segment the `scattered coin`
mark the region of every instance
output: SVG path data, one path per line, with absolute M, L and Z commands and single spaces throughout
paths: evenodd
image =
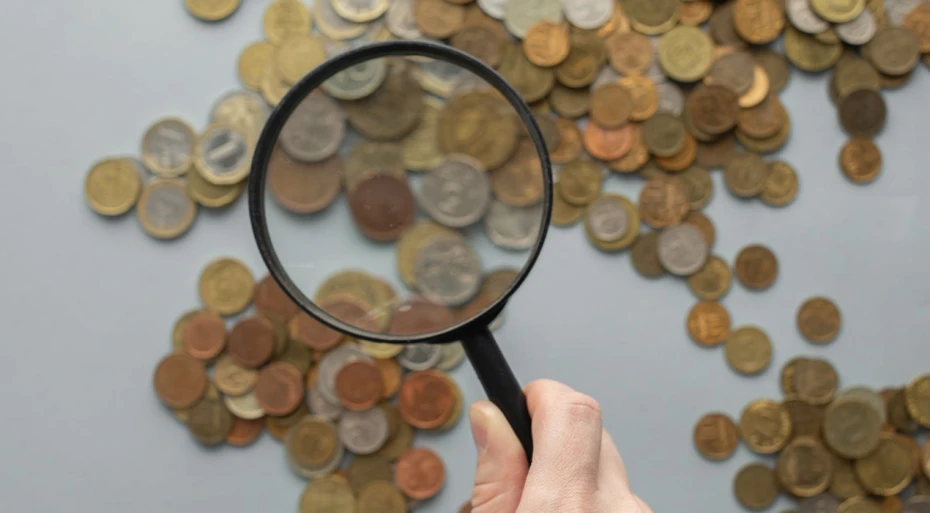
M 780 453 L 776 465 L 776 475 L 781 486 L 797 497 L 811 497 L 823 492 L 829 487 L 833 470 L 832 465 L 832 456 L 824 446 L 815 438 L 808 436 L 801 436 L 793 439 Z
M 767 466 L 760 464 L 751 464 L 744 467 L 739 471 L 734 480 L 734 492 L 738 501 L 746 508 L 754 510 L 761 510 L 766 508 L 774 502 L 778 492 L 778 487 L 775 473 Z
M 143 138 L 141 154 L 142 160 L 146 167 L 158 176 L 165 178 L 173 178 L 183 175 L 188 172 L 192 164 L 195 137 L 193 129 L 183 120 L 176 118 L 166 118 L 156 122 L 148 129 Z
M 762 372 L 769 366 L 772 356 L 772 345 L 767 335 L 757 327 L 751 326 L 735 328 L 726 340 L 725 347 L 725 355 L 727 362 L 732 369 L 744 375 L 753 375 Z
M 798 329 L 807 340 L 813 343 L 826 343 L 832 341 L 836 336 L 840 328 L 840 313 L 836 305 L 827 298 L 815 297 L 804 302 L 798 310 L 797 317 Z
M 775 281 L 778 271 L 778 265 L 775 256 L 767 247 L 760 245 L 751 245 L 742 249 L 737 256 L 735 264 L 735 273 L 738 280 L 746 287 L 755 290 L 765 289 Z
M 774 401 L 766 399 L 762 399 L 751 402 L 743 411 L 739 421 L 739 427 L 742 439 L 746 442 L 750 449 L 760 454 L 770 454 L 778 452 L 786 446 L 789 441 L 791 433 L 791 419 L 786 409 L 780 404 Z
M 867 183 L 876 179 L 881 170 L 882 164 L 882 156 L 878 147 L 869 139 L 862 137 L 852 137 L 843 147 L 840 153 L 840 166 L 845 176 L 855 183 Z
M 143 230 L 151 236 L 160 239 L 173 239 L 179 237 L 188 231 L 193 224 L 197 213 L 197 206 L 187 194 L 185 185 L 178 179 L 157 179 L 147 184 L 143 189 L 136 208 L 136 213 Z
M 695 273 L 703 267 L 707 259 L 708 253 L 707 243 L 700 231 L 692 225 L 685 223 L 665 230 L 659 235 L 658 244 L 658 257 L 663 267 L 671 273 L 680 276 L 689 276 Z
M 119 158 L 108 159 L 95 163 L 89 172 L 85 180 L 85 196 L 91 209 L 99 214 L 107 216 L 118 216 L 127 212 L 135 206 L 139 198 L 142 187 L 141 178 L 137 169 L 129 159 Z
M 738 445 L 739 437 L 736 426 L 729 417 L 721 413 L 709 413 L 698 420 L 694 428 L 694 443 L 699 452 L 707 458 L 714 460 L 723 460 L 729 458 L 733 453 Z

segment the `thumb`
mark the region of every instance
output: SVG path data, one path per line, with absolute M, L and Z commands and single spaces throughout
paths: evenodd
M 506 419 L 500 410 L 489 401 L 478 401 L 471 406 L 469 412 L 474 439 L 478 454 L 474 488 L 472 495 L 472 513 L 514 513 L 518 507 L 527 476 L 528 468 L 526 456 L 522 447 Z

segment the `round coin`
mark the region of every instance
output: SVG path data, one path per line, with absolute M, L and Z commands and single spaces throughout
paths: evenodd
M 824 440 L 833 451 L 841 456 L 852 459 L 861 458 L 871 453 L 878 445 L 882 421 L 878 413 L 870 407 L 867 401 L 853 397 L 844 397 L 836 400 L 826 408 L 823 428 Z
M 492 242 L 497 245 L 506 249 L 519 250 L 525 250 L 531 248 L 537 241 L 541 228 L 541 222 L 543 218 L 541 203 L 530 207 L 513 207 L 494 199 L 485 218 L 485 230 Z
M 412 448 L 404 452 L 400 457 L 395 468 L 395 483 L 409 498 L 416 500 L 426 500 L 436 495 L 443 486 L 445 479 L 445 470 L 442 460 L 431 450 L 424 448 Z
M 148 235 L 160 239 L 171 239 L 179 237 L 188 231 L 194 222 L 197 211 L 197 207 L 193 200 L 187 195 L 186 187 L 182 181 L 171 179 L 157 179 L 147 184 L 142 191 L 136 210 L 137 217 L 143 229 Z
M 752 326 L 745 326 L 733 330 L 725 344 L 725 357 L 728 364 L 733 370 L 745 375 L 754 375 L 763 371 L 769 366 L 772 356 L 772 345 L 767 335 L 759 328 Z
M 761 510 L 766 508 L 774 502 L 778 493 L 778 487 L 775 473 L 767 466 L 760 464 L 749 464 L 740 469 L 734 480 L 734 493 L 738 501 L 745 507 L 752 510 Z
M 384 445 L 388 438 L 389 431 L 387 418 L 385 412 L 380 408 L 373 408 L 363 411 L 346 411 L 340 419 L 338 429 L 339 437 L 350 451 L 359 455 L 366 455 L 373 454 Z
M 146 168 L 152 171 L 155 175 L 166 178 L 178 177 L 188 172 L 192 163 L 195 137 L 193 129 L 183 120 L 176 118 L 166 118 L 157 121 L 147 129 L 142 141 L 141 158 Z
M 425 175 L 421 183 L 418 196 L 421 207 L 438 222 L 451 228 L 462 228 L 475 223 L 483 217 L 491 202 L 491 183 L 486 172 L 478 160 L 465 155 L 450 155 L 444 159 L 440 165 Z M 538 167 L 538 158 L 534 153 L 529 157 L 537 166 L 537 175 L 541 180 L 542 174 Z M 521 182 L 513 186 L 525 186 Z
M 798 182 L 797 175 L 791 165 L 781 161 L 772 161 L 767 164 L 767 172 L 760 198 L 768 205 L 777 207 L 784 206 L 792 202 L 796 196 L 798 191 Z
M 274 362 L 267 365 L 259 371 L 258 377 L 254 389 L 254 394 L 261 408 L 270 415 L 283 416 L 292 413 L 302 402 L 304 395 L 304 386 L 301 374 L 293 365 L 283 362 Z
M 818 494 L 826 490 L 830 483 L 832 472 L 832 457 L 825 447 L 815 438 L 807 436 L 801 436 L 793 439 L 780 453 L 776 465 L 776 474 L 779 483 L 791 493 L 798 497 L 810 497 Z
M 879 149 L 872 140 L 862 137 L 853 137 L 846 142 L 841 150 L 839 160 L 842 171 L 847 178 L 856 183 L 868 183 L 876 179 L 881 170 L 882 164 L 882 156 Z
M 900 492 L 912 481 L 915 470 L 915 465 L 908 447 L 904 445 L 900 436 L 888 434 L 881 434 L 876 438 L 874 448 L 866 455 L 861 457 L 854 464 L 856 474 L 867 491 L 873 494 L 881 496 L 888 496 L 895 495 Z
M 713 44 L 709 36 L 696 27 L 681 25 L 665 33 L 659 41 L 658 52 L 658 58 L 662 68 L 669 77 L 681 82 L 694 82 L 703 78 L 712 67 L 712 58 Z
M 706 458 L 717 461 L 729 458 L 735 451 L 739 441 L 739 437 L 736 426 L 728 416 L 722 413 L 709 413 L 700 418 L 694 427 L 693 436 L 694 444 L 698 451 Z
M 438 234 L 424 242 L 417 253 L 414 265 L 414 280 L 419 290 L 426 299 L 446 306 L 460 306 L 474 297 L 480 287 L 481 264 L 477 254 L 464 238 L 456 234 Z
M 154 376 L 154 386 L 156 393 L 161 401 L 170 408 L 179 409 L 188 409 L 203 398 L 207 390 L 208 380 L 203 363 L 190 355 L 175 353 L 164 357 L 156 368 Z
M 714 301 L 719 299 L 724 296 L 730 287 L 732 275 L 729 266 L 720 257 L 713 256 L 709 256 L 705 264 L 700 270 L 688 277 L 688 284 L 693 293 L 699 298 L 705 301 Z
M 706 261 L 708 253 L 707 243 L 699 230 L 692 225 L 685 223 L 665 230 L 659 235 L 658 244 L 658 257 L 664 268 L 673 274 L 680 276 L 689 276 L 702 268 Z
M 737 256 L 735 264 L 735 273 L 738 280 L 746 287 L 753 290 L 760 290 L 769 287 L 776 279 L 778 272 L 778 264 L 774 254 L 767 247 L 760 245 L 751 245 L 742 249 Z
M 791 419 L 783 405 L 767 399 L 759 399 L 751 403 L 743 410 L 739 422 L 739 427 L 742 438 L 753 451 L 760 454 L 772 454 L 782 450 L 789 441 L 791 433 Z
M 840 312 L 834 303 L 825 297 L 815 297 L 807 300 L 799 307 L 797 314 L 797 326 L 803 337 L 813 343 L 821 344 L 831 342 L 839 332 L 841 320 Z
M 93 165 L 85 180 L 85 196 L 91 209 L 101 215 L 110 216 L 118 216 L 127 212 L 135 206 L 139 198 L 142 185 L 140 174 L 131 160 L 123 158 L 101 160 Z
M 687 317 L 687 329 L 692 339 L 701 345 L 706 347 L 719 345 L 727 341 L 731 336 L 731 321 L 729 313 L 723 305 L 714 301 L 700 301 L 692 307 Z

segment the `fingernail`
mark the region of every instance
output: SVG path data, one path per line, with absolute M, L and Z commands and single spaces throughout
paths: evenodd
M 485 451 L 487 447 L 488 437 L 488 432 L 490 420 L 490 415 L 484 410 L 480 404 L 474 404 L 470 406 L 469 415 L 474 441 L 478 452 L 481 453 Z

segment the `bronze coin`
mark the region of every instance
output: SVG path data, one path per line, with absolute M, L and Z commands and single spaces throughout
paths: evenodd
M 274 147 L 267 169 L 267 186 L 274 200 L 283 208 L 291 212 L 303 214 L 316 213 L 328 207 L 335 199 L 341 190 L 342 176 L 342 160 L 337 154 L 320 162 L 311 163 L 301 162 L 291 158 L 278 146 Z
M 259 372 L 254 391 L 255 396 L 260 406 L 268 415 L 283 416 L 292 413 L 302 402 L 304 395 L 304 383 L 299 371 L 291 364 L 283 362 L 274 362 L 267 365 Z
M 454 47 L 465 52 L 482 61 L 489 66 L 496 68 L 502 61 L 504 42 L 506 36 L 499 31 L 500 25 L 486 22 L 478 22 L 474 23 L 466 23 L 459 32 L 451 37 L 450 44 Z
M 270 360 L 274 353 L 275 347 L 275 335 L 273 325 L 266 318 L 254 317 L 239 321 L 233 328 L 229 336 L 228 349 L 229 355 L 235 362 L 243 367 L 253 369 L 260 367 Z
M 652 45 L 647 37 L 637 32 L 629 31 L 622 33 L 618 31 L 606 38 L 605 45 L 608 59 L 612 67 L 617 71 L 626 76 L 641 75 L 649 68 L 653 61 L 654 53 Z
M 699 143 L 695 162 L 699 166 L 709 170 L 718 169 L 722 169 L 729 160 L 736 149 L 736 138 L 731 134 L 727 134 L 711 142 L 703 142 Z
M 590 107 L 591 93 L 585 88 L 575 89 L 566 87 L 561 85 L 556 85 L 550 93 L 549 100 L 553 110 L 561 116 L 574 119 L 588 114 Z
M 868 183 L 876 179 L 882 169 L 882 156 L 879 149 L 872 140 L 862 137 L 853 137 L 846 142 L 841 150 L 839 159 L 841 169 L 847 178 L 856 183 Z
M 655 228 L 666 228 L 679 224 L 687 214 L 689 210 L 688 202 L 684 187 L 679 179 L 670 177 L 671 178 L 659 178 L 648 181 L 641 190 L 639 198 L 639 211 L 643 222 Z
M 552 161 L 556 163 L 563 164 L 576 159 L 581 155 L 582 147 L 582 138 L 581 133 L 575 122 L 569 119 L 561 118 L 555 119 L 555 125 L 559 133 L 559 144 L 553 148 L 549 148 Z
M 383 242 L 395 240 L 405 229 L 412 225 L 416 211 L 416 202 L 407 182 L 389 175 L 379 174 L 364 179 L 348 197 L 349 205 L 356 224 L 364 235 L 375 241 Z
M 203 360 L 209 360 L 220 354 L 226 346 L 227 333 L 223 319 L 216 315 L 208 312 L 199 312 L 190 318 L 185 324 L 182 336 L 183 343 L 187 353 L 196 358 Z
M 395 468 L 395 484 L 405 495 L 415 500 L 426 500 L 436 495 L 442 487 L 445 481 L 445 468 L 441 459 L 432 451 L 426 448 L 411 448 L 401 454 Z
M 738 197 L 746 198 L 758 196 L 764 191 L 765 183 L 769 170 L 762 158 L 755 153 L 745 152 L 736 152 L 731 157 L 724 169 L 724 178 L 726 186 L 731 193 Z
M 690 310 L 686 320 L 687 329 L 692 339 L 702 346 L 707 347 L 719 345 L 727 341 L 731 334 L 731 319 L 729 313 L 723 305 L 715 301 L 702 301 L 695 304 Z
M 403 419 L 412 426 L 422 429 L 434 429 L 443 425 L 453 413 L 455 402 L 454 392 L 449 382 L 437 371 L 421 371 L 410 373 L 404 381 L 398 393 L 398 405 Z
M 783 402 L 783 405 L 788 412 L 792 426 L 791 433 L 793 438 L 802 437 L 807 437 L 820 438 L 824 417 L 824 407 L 807 403 L 798 399 L 788 399 Z
M 840 100 L 839 109 L 840 123 L 847 132 L 854 136 L 861 136 L 870 137 L 875 135 L 883 128 L 886 118 L 886 106 L 882 95 L 878 92 L 867 89 L 861 89 L 852 92 Z
M 580 88 L 590 85 L 596 77 L 606 59 L 605 41 L 592 32 L 576 32 L 571 35 L 571 46 L 568 55 L 564 61 L 555 68 L 555 75 L 558 81 L 568 87 Z
M 402 138 L 417 128 L 425 108 L 421 87 L 406 64 L 395 61 L 388 65 L 387 78 L 375 92 L 361 99 L 343 103 L 350 125 L 366 138 L 375 141 L 394 141 Z M 439 3 L 444 3 L 443 0 L 434 0 Z
M 605 129 L 594 123 L 586 123 L 583 134 L 583 142 L 585 147 L 592 156 L 598 159 L 607 161 L 622 158 L 632 149 L 635 132 L 634 124 L 628 123 L 620 128 L 612 129 Z
M 595 90 L 591 95 L 591 108 L 590 119 L 605 129 L 619 128 L 628 122 L 633 109 L 632 99 L 626 88 L 618 83 L 604 85 Z
M 154 386 L 156 393 L 161 401 L 170 408 L 179 409 L 188 409 L 203 398 L 208 386 L 208 380 L 203 363 L 195 358 L 186 354 L 175 353 L 165 357 L 157 366 L 154 376 Z
M 735 273 L 738 280 L 746 287 L 753 290 L 759 290 L 767 288 L 775 281 L 778 271 L 778 264 L 775 256 L 767 247 L 760 245 L 751 245 L 742 249 L 737 256 L 735 264 Z
M 262 315 L 279 321 L 285 323 L 289 321 L 299 311 L 299 307 L 288 297 L 278 284 L 270 275 L 266 275 L 258 284 L 255 289 L 253 299 L 257 312 Z
M 441 0 L 420 0 L 414 6 L 413 18 L 417 26 L 424 35 L 436 39 L 446 39 L 456 34 L 461 30 L 465 20 L 465 7 Z
M 226 442 L 234 446 L 242 447 L 250 445 L 258 439 L 263 431 L 265 426 L 265 422 L 264 418 L 255 419 L 249 420 L 233 417 L 232 427 L 226 436 Z
M 709 459 L 718 461 L 729 458 L 735 451 L 739 441 L 739 435 L 735 423 L 727 415 L 720 413 L 712 413 L 704 415 L 695 425 L 693 432 L 694 445 L 703 456 Z
M 708 248 L 714 246 L 716 231 L 711 219 L 699 211 L 691 211 L 685 218 L 683 222 L 691 224 L 698 228 L 707 243 Z
M 681 119 L 668 112 L 658 112 L 641 125 L 642 142 L 652 155 L 660 157 L 671 157 L 677 154 L 685 145 L 687 132 Z
M 446 306 L 434 303 L 422 298 L 414 298 L 401 303 L 395 307 L 387 333 L 398 335 L 413 335 L 436 332 L 450 327 L 455 324 L 455 319 L 451 310 Z
M 648 278 L 657 278 L 665 275 L 665 270 L 659 262 L 657 249 L 658 239 L 658 234 L 655 232 L 649 232 L 638 237 L 631 250 L 631 259 L 634 269 L 642 276 Z
M 347 363 L 338 372 L 335 379 L 335 392 L 341 404 L 349 410 L 362 411 L 371 408 L 379 403 L 384 392 L 384 385 L 382 373 L 376 365 L 367 361 L 361 360 Z
M 742 110 L 739 114 L 737 123 L 740 129 L 746 134 L 752 137 L 761 139 L 775 136 L 781 129 L 785 122 L 785 114 L 784 109 L 777 96 L 770 95 L 758 105 L 754 107 Z
M 699 130 L 710 135 L 720 135 L 732 129 L 737 123 L 740 112 L 738 102 L 738 96 L 733 92 L 723 86 L 699 84 L 692 92 L 688 98 L 686 108 L 689 112 L 691 122 Z
M 815 297 L 809 299 L 802 304 L 797 313 L 797 325 L 800 332 L 805 339 L 813 343 L 820 344 L 831 342 L 837 335 L 841 324 L 841 317 L 840 312 L 834 303 L 825 297 Z

